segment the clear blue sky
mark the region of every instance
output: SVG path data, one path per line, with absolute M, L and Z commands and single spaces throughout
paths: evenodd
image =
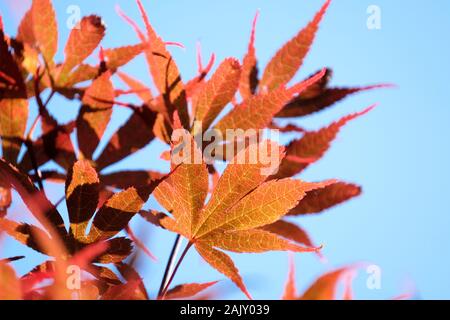
M 450 298 L 450 259 L 447 247 L 450 243 L 450 211 L 448 204 L 450 178 L 448 138 L 450 134 L 450 108 L 447 95 L 450 91 L 450 47 L 448 41 L 450 2 L 446 0 L 425 1 L 387 0 L 339 0 L 332 4 L 319 32 L 314 46 L 297 78 L 302 78 L 324 66 L 333 67 L 335 74 L 333 83 L 337 85 L 363 85 L 384 82 L 397 83 L 398 89 L 369 92 L 356 96 L 328 111 L 299 121 L 305 127 L 318 128 L 345 114 L 361 109 L 375 102 L 381 103 L 373 112 L 351 123 L 343 130 L 325 158 L 305 172 L 302 178 L 309 180 L 337 178 L 363 185 L 364 194 L 359 198 L 319 216 L 298 219 L 316 241 L 325 245 L 324 253 L 329 262 L 324 264 L 311 254 L 296 255 L 298 286 L 303 289 L 317 275 L 333 267 L 359 261 L 370 261 L 382 267 L 382 290 L 368 290 L 365 285 L 367 276 L 364 270 L 360 271 L 355 283 L 357 297 L 374 299 L 389 298 L 415 286 L 421 298 Z M 175 47 L 171 49 L 185 80 L 195 75 L 195 43 L 201 41 L 205 60 L 213 51 L 220 60 L 229 56 L 242 57 L 247 47 L 251 21 L 257 8 L 261 10 L 256 43 L 260 66 L 264 66 L 277 49 L 309 21 L 322 2 L 318 0 L 268 1 L 247 0 L 213 1 L 144 1 L 152 23 L 165 40 L 182 42 L 186 47 L 185 51 Z M 232 255 L 254 298 L 279 298 L 287 273 L 287 253 L 269 253 L 260 255 Z M 61 41 L 60 50 L 69 30 L 65 27 L 68 5 L 79 5 L 83 15 L 93 13 L 101 14 L 109 27 L 103 44 L 106 48 L 137 41 L 133 32 L 115 13 L 113 4 L 118 3 L 131 16 L 140 21 L 134 1 L 103 1 L 58 0 L 56 6 L 60 28 Z M 157 290 L 174 235 L 152 228 L 135 219 L 135 229 L 148 233 L 148 245 L 159 258 L 159 262 L 153 263 L 144 257 L 140 258 L 140 269 L 152 294 Z M 190 281 L 200 282 L 225 278 L 209 267 L 192 251 L 183 263 L 174 283 Z M 115 167 L 165 169 L 163 162 L 155 158 L 163 148 L 161 144 L 154 143 L 149 147 Z M 7 32 L 14 34 L 18 21 L 29 1 L 2 0 L 0 6 Z M 8 240 L 0 253 L 1 257 L 25 252 L 29 257 L 14 264 L 23 273 L 43 258 Z M 51 110 L 59 119 L 67 120 L 75 116 L 77 108 L 61 99 L 54 99 Z M 367 30 L 367 6 L 375 4 L 381 8 L 382 30 Z M 126 66 L 126 71 L 149 83 L 147 71 L 142 57 Z M 225 279 L 220 286 L 231 299 L 244 297 Z M 109 133 L 124 121 L 125 111 L 116 111 Z M 23 205 L 12 208 L 12 218 L 25 219 Z M 61 191 L 50 185 L 52 199 L 59 199 Z M 147 207 L 156 207 L 155 201 L 149 201 Z M 7 4 L 15 2 L 13 12 Z M 24 3 L 23 8 L 18 7 L 17 2 Z

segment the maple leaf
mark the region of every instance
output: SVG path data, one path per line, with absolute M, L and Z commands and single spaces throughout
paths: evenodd
M 193 106 L 193 110 L 195 110 L 195 121 L 202 121 L 202 130 L 204 131 L 209 128 L 209 127 L 222 110 L 233 98 L 238 88 L 241 71 L 240 63 L 236 59 L 230 58 L 226 58 L 220 65 L 212 77 L 198 92 L 194 99 Z
M 258 72 L 256 54 L 254 43 L 255 41 L 255 36 L 256 24 L 259 14 L 259 10 L 255 15 L 252 26 L 251 34 L 247 52 L 243 59 L 242 64 L 242 68 L 241 77 L 239 83 L 239 91 L 243 100 L 247 99 L 253 95 L 256 91 L 258 83 Z
M 313 243 L 306 231 L 300 227 L 290 222 L 283 220 L 279 220 L 273 223 L 262 227 L 261 229 L 265 230 L 274 234 L 276 234 L 284 238 L 292 241 L 296 243 L 304 245 L 308 247 L 317 247 Z M 300 202 L 301 202 L 305 199 L 303 198 Z M 310 192 L 307 193 L 306 197 Z
M 202 257 L 213 267 L 231 279 L 246 295 L 250 297 L 238 272 L 231 259 L 219 249 L 238 252 L 263 252 L 273 250 L 288 250 L 301 252 L 318 250 L 314 248 L 308 248 L 297 245 L 259 228 L 275 222 L 281 218 L 305 196 L 307 191 L 323 187 L 329 183 L 308 183 L 297 180 L 287 179 L 265 182 L 267 176 L 261 173 L 262 169 L 268 165 L 258 161 L 253 164 L 239 164 L 238 159 L 264 150 L 277 153 L 281 156 L 282 149 L 274 142 L 265 141 L 258 144 L 252 144 L 240 154 L 229 164 L 220 178 L 207 204 L 204 204 L 208 191 L 208 173 L 206 165 L 202 162 L 198 163 L 183 162 L 155 189 L 154 195 L 158 202 L 167 210 L 172 213 L 173 219 L 168 217 L 162 219 L 161 224 L 168 229 L 179 233 L 190 240 L 188 247 L 193 244 Z M 189 136 L 192 159 L 202 159 L 201 151 L 196 147 L 195 141 Z
M 107 68 L 110 70 L 115 71 L 120 67 L 125 65 L 132 60 L 137 56 L 143 52 L 147 46 L 147 44 L 139 44 L 130 46 L 126 46 L 112 49 L 107 49 L 103 51 L 106 60 Z
M 3 218 L 5 215 L 6 217 L 7 210 L 10 206 L 12 202 L 11 189 L 0 186 L 0 218 Z
M 350 266 L 337 269 L 329 272 L 319 277 L 303 294 L 300 298 L 302 300 L 332 300 L 336 299 L 336 294 L 337 286 L 340 280 L 341 280 L 351 272 L 354 270 L 355 266 Z
M 149 46 L 145 51 L 148 64 L 155 84 L 164 99 L 167 109 L 169 120 L 173 120 L 172 117 L 175 110 L 178 112 L 184 128 L 189 128 L 189 116 L 187 107 L 186 94 L 182 80 L 178 69 L 173 58 L 166 48 L 166 44 L 156 33 L 150 23 L 144 8 L 140 0 L 137 0 L 138 6 L 145 24 Z
M 0 28 L 0 54 L 1 58 L 0 63 L 0 135 L 2 142 L 3 157 L 12 163 L 16 163 L 22 144 L 26 128 L 28 115 L 28 105 L 26 88 L 24 82 L 21 72 L 16 63 L 11 53 L 2 28 Z
M 287 104 L 282 109 L 275 117 L 279 118 L 300 117 L 306 116 L 323 110 L 346 98 L 347 97 L 356 93 L 382 88 L 389 88 L 394 86 L 388 84 L 384 84 L 361 87 L 327 87 L 332 75 L 332 71 L 328 68 L 326 74 L 322 79 L 314 84 L 294 98 Z
M 291 98 L 294 94 L 298 94 L 321 79 L 325 74 L 325 70 L 315 76 L 293 86 L 289 88 L 282 86 L 274 90 L 267 93 L 260 93 L 249 98 L 234 108 L 217 123 L 214 128 L 224 133 L 225 133 L 227 129 L 241 129 L 245 130 L 250 129 L 259 129 L 264 128 L 270 124 L 272 119 Z
M 96 172 L 87 160 L 78 160 L 69 172 L 66 183 L 66 200 L 70 224 L 69 233 L 65 229 L 63 221 L 58 212 L 43 194 L 38 191 L 27 177 L 19 172 L 12 166 L 0 159 L 0 177 L 6 181 L 10 181 L 12 187 L 18 191 L 25 203 L 46 228 L 47 231 L 56 229 L 58 233 L 50 233 L 52 240 L 48 237 L 46 232 L 35 226 L 18 223 L 4 219 L 0 221 L 0 228 L 22 243 L 42 253 L 53 256 L 55 251 L 48 247 L 56 237 L 62 240 L 67 251 L 72 256 L 78 254 L 93 244 L 98 244 L 105 240 L 108 247 L 99 255 L 93 258 L 93 262 L 106 263 L 115 263 L 120 262 L 128 256 L 132 250 L 131 241 L 123 237 L 112 238 L 127 226 L 132 217 L 140 210 L 144 202 L 140 197 L 136 189 L 132 187 L 111 196 L 100 208 L 95 215 L 99 195 L 100 182 Z M 93 216 L 91 230 L 86 234 L 87 226 Z
M 92 82 L 92 84 L 86 92 L 83 98 L 82 104 L 77 120 L 77 134 L 80 150 L 85 158 L 92 158 L 93 153 L 97 147 L 100 140 L 111 118 L 113 103 L 115 95 L 113 86 L 110 79 L 110 72 L 106 72 Z
M 306 196 L 300 201 L 298 205 L 289 211 L 287 215 L 299 215 L 319 213 L 332 207 L 348 200 L 361 194 L 361 187 L 356 185 L 342 182 L 337 182 L 326 187 L 308 192 Z
M 305 291 L 305 292 L 299 295 L 297 292 L 295 281 L 295 266 L 294 261 L 291 257 L 289 265 L 289 271 L 283 295 L 283 300 L 336 300 L 336 295 L 337 287 L 340 282 L 345 279 L 353 279 L 349 277 L 354 271 L 357 266 L 353 265 L 347 266 L 330 271 L 317 278 Z M 349 300 L 351 299 L 351 282 L 345 282 L 344 299 Z
M 192 283 L 179 285 L 167 291 L 166 295 L 165 295 L 164 299 L 168 300 L 181 299 L 190 298 L 196 295 L 214 285 L 219 281 L 212 281 L 214 282 L 200 283 Z
M 0 300 L 22 300 L 22 295 L 20 287 L 20 282 L 13 268 L 6 263 L 0 262 Z
M 291 177 L 301 172 L 312 163 L 320 159 L 328 149 L 330 147 L 330 143 L 334 140 L 340 129 L 342 127 L 348 122 L 358 117 L 367 113 L 374 108 L 374 105 L 364 110 L 344 117 L 328 126 L 317 131 L 310 131 L 305 133 L 302 138 L 290 142 L 286 148 L 286 156 L 283 160 L 278 171 L 274 176 L 274 178 L 278 178 Z
M 96 161 L 98 169 L 102 169 L 125 158 L 126 157 L 141 149 L 152 141 L 155 136 L 153 132 L 153 127 L 156 120 L 156 113 L 148 107 L 145 103 L 141 108 L 133 110 L 133 113 L 123 126 L 118 129 L 113 135 L 108 143 Z
M 319 24 L 323 17 L 331 2 L 331 0 L 326 0 L 325 4 L 322 7 L 311 22 L 279 50 L 266 66 L 259 84 L 261 88 L 266 88 L 269 90 L 273 90 L 285 84 L 291 80 L 301 66 L 305 57 L 309 51 L 311 45 L 314 40 Z
M 58 30 L 55 11 L 52 4 L 51 0 L 33 0 L 31 10 L 34 39 L 36 40 L 45 62 L 49 65 L 53 65 L 53 59 L 57 51 L 58 45 Z
M 59 76 L 58 83 L 63 84 L 65 83 L 67 76 L 72 69 L 83 62 L 98 46 L 104 36 L 105 28 L 100 17 L 93 15 L 82 18 L 78 25 L 73 28 L 71 32 L 65 48 L 65 60 L 61 68 Z

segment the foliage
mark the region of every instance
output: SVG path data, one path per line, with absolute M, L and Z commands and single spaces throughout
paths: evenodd
M 317 131 L 309 131 L 294 125 L 279 125 L 283 118 L 300 118 L 324 110 L 352 94 L 380 87 L 340 88 L 330 87 L 331 69 L 323 69 L 301 82 L 291 83 L 311 47 L 320 23 L 330 4 L 327 0 L 311 22 L 282 47 L 269 62 L 260 75 L 255 46 L 257 15 L 254 20 L 248 50 L 241 61 L 232 57 L 224 59 L 212 73 L 214 55 L 205 68 L 199 56 L 199 73 L 193 79 L 183 80 L 167 46 L 179 44 L 165 42 L 154 30 L 141 2 L 137 0 L 146 31 L 120 11 L 120 15 L 133 27 L 139 39 L 138 43 L 116 48 L 102 49 L 101 43 L 106 31 L 100 16 L 85 16 L 72 31 L 64 47 L 64 60 L 58 63 L 54 58 L 60 47 L 55 11 L 50 0 L 33 0 L 31 7 L 22 19 L 15 37 L 6 36 L 0 20 L 0 133 L 2 144 L 2 157 L 0 161 L 0 230 L 21 243 L 47 256 L 49 260 L 19 278 L 11 266 L 12 261 L 24 257 L 14 257 L 0 261 L 0 299 L 149 299 L 148 289 L 133 266 L 132 252 L 135 246 L 151 255 L 148 249 L 134 235 L 128 223 L 138 214 L 153 224 L 187 238 L 188 244 L 172 273 L 167 275 L 157 295 L 158 299 L 180 299 L 195 296 L 217 282 L 183 284 L 170 287 L 176 272 L 188 250 L 193 246 L 209 265 L 230 279 L 250 298 L 249 293 L 232 259 L 223 251 L 256 253 L 269 251 L 320 252 L 304 229 L 287 218 L 319 213 L 359 195 L 362 189 L 354 184 L 336 180 L 305 182 L 296 176 L 323 156 L 343 126 L 371 109 L 347 116 Z M 225 133 L 229 130 L 275 129 L 298 136 L 286 146 L 267 140 L 258 140 L 238 149 L 238 140 L 226 138 L 214 153 L 215 159 L 229 162 L 222 175 L 216 170 L 214 161 L 203 156 L 209 145 L 197 139 L 205 132 Z M 168 153 L 163 155 L 172 163 L 170 172 L 124 170 L 105 174 L 105 169 L 147 146 L 156 138 L 168 145 Z M 60 123 L 49 113 L 48 106 L 55 94 L 80 104 L 77 117 L 68 123 Z M 122 67 L 141 54 L 145 56 L 154 85 L 153 89 L 122 71 Z M 114 108 L 126 107 L 133 113 L 97 153 Z M 27 225 L 8 218 L 8 209 L 18 194 L 36 223 Z M 183 142 L 190 145 L 189 153 L 198 158 L 199 162 L 174 162 L 173 157 L 180 145 L 173 135 L 178 130 L 185 132 Z M 259 160 L 253 163 L 239 163 L 238 159 L 265 151 L 277 157 L 270 176 L 261 172 L 268 165 Z M 47 198 L 44 188 L 47 181 L 65 184 L 65 196 L 60 203 L 53 203 Z M 67 287 L 67 267 L 76 266 L 82 270 L 80 288 Z M 304 294 L 304 298 L 334 298 L 327 289 L 318 289 L 318 284 Z M 166 211 L 142 210 L 152 195 Z M 64 220 L 57 208 L 62 202 L 67 206 L 69 226 L 65 226 Z M 119 99 L 134 94 L 143 102 L 140 106 Z M 32 100 L 36 102 L 39 116 L 35 119 L 28 119 Z M 98 52 L 99 64 L 88 64 L 85 59 Z M 113 79 L 121 79 L 127 88 L 115 88 Z M 42 170 L 48 163 L 57 164 L 57 170 Z M 286 289 L 285 298 L 295 297 L 293 288 Z M 226 147 L 238 151 L 229 158 Z M 27 129 L 28 120 L 33 124 Z

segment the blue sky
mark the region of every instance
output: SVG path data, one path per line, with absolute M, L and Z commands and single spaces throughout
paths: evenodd
M 375 299 L 389 298 L 415 287 L 420 298 L 450 298 L 450 260 L 447 247 L 450 243 L 450 212 L 447 199 L 450 181 L 448 138 L 450 134 L 450 110 L 446 95 L 450 90 L 450 46 L 446 40 L 450 29 L 450 2 L 443 0 L 428 1 L 342 0 L 333 2 L 322 24 L 314 46 L 296 80 L 300 79 L 325 66 L 334 68 L 334 85 L 364 85 L 385 82 L 397 84 L 396 89 L 374 91 L 355 96 L 323 113 L 299 120 L 299 124 L 311 129 L 318 128 L 344 115 L 378 102 L 379 106 L 375 110 L 344 128 L 325 157 L 306 171 L 302 178 L 311 181 L 334 178 L 361 184 L 365 192 L 361 197 L 318 216 L 295 219 L 309 231 L 316 242 L 325 244 L 323 252 L 328 260 L 325 264 L 309 253 L 296 255 L 298 286 L 303 289 L 319 274 L 331 268 L 359 261 L 365 261 L 380 265 L 382 272 L 382 289 L 370 290 L 365 286 L 367 275 L 362 269 L 355 281 L 356 297 Z M 182 42 L 187 49 L 170 48 L 185 80 L 196 73 L 195 56 L 196 41 L 201 41 L 205 60 L 213 51 L 219 61 L 228 56 L 242 58 L 247 46 L 251 22 L 257 9 L 261 12 L 257 30 L 256 45 L 260 66 L 264 66 L 279 47 L 310 20 L 323 1 L 260 1 L 254 0 L 206 1 L 179 1 L 143 0 L 152 22 L 165 40 Z M 60 55 L 69 30 L 65 25 L 69 16 L 66 11 L 69 5 L 78 5 L 83 15 L 97 13 L 103 17 L 109 28 L 102 46 L 112 47 L 138 41 L 133 32 L 115 13 L 114 4 L 118 5 L 139 22 L 139 13 L 133 1 L 103 1 L 55 0 L 60 30 Z M 288 261 L 286 253 L 269 253 L 260 255 L 232 255 L 254 298 L 279 298 L 285 281 Z M 140 234 L 147 233 L 149 247 L 160 258 L 156 264 L 141 256 L 140 269 L 152 294 L 157 290 L 174 235 L 153 228 L 136 219 L 133 224 Z M 225 278 L 207 266 L 192 250 L 182 265 L 175 283 L 191 281 L 200 282 Z M 142 168 L 165 169 L 166 165 L 155 157 L 164 147 L 156 142 L 113 168 Z M 0 1 L 0 9 L 7 32 L 12 35 L 29 1 Z M 8 239 L 0 254 L 4 256 L 25 252 L 28 258 L 14 264 L 22 274 L 43 258 Z M 55 98 L 50 109 L 62 121 L 76 116 L 77 106 Z M 150 84 L 144 59 L 140 57 L 125 67 L 125 71 Z M 368 5 L 377 5 L 381 10 L 381 30 L 369 30 L 366 25 Z M 109 135 L 125 120 L 126 111 L 117 110 L 108 131 Z M 218 287 L 227 291 L 227 298 L 243 298 L 242 294 L 225 280 Z M 11 209 L 13 218 L 25 219 L 23 206 L 18 205 Z M 53 185 L 48 185 L 52 199 L 58 199 L 62 191 Z M 152 199 L 146 207 L 157 207 Z M 14 10 L 7 4 L 15 2 Z

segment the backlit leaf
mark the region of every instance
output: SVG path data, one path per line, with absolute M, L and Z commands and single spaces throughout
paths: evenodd
M 147 45 L 145 44 L 136 44 L 138 45 L 120 47 L 111 49 L 107 49 L 103 51 L 107 62 L 107 68 L 113 71 L 126 64 L 132 60 L 138 55 L 143 52 Z
M 298 205 L 289 211 L 288 215 L 300 215 L 318 213 L 337 205 L 361 194 L 361 187 L 355 185 L 342 182 L 338 182 L 319 189 L 309 191 L 306 195 L 298 204 Z
M 337 269 L 323 275 L 316 280 L 304 293 L 299 299 L 306 300 L 336 300 L 336 294 L 337 286 L 340 280 L 355 267 L 345 267 L 343 268 Z
M 65 189 L 66 189 L 66 200 L 70 223 L 70 229 L 75 238 L 80 239 L 84 238 L 87 226 L 96 209 L 99 198 L 99 180 L 96 171 L 91 166 L 87 160 L 80 160 L 74 164 L 73 168 L 69 171 Z
M 255 16 L 253 21 L 250 39 L 247 52 L 243 59 L 242 66 L 242 71 L 240 80 L 239 85 L 239 91 L 241 96 L 244 100 L 249 98 L 255 93 L 258 83 L 258 72 L 255 46 L 254 45 L 255 39 L 255 35 L 256 23 L 259 15 L 258 11 Z
M 52 4 L 51 0 L 33 0 L 31 9 L 34 37 L 38 44 L 40 50 L 47 64 L 51 65 L 54 57 L 57 51 L 58 43 L 58 31 L 55 11 Z
M 194 100 L 195 120 L 198 121 L 202 121 L 202 129 L 205 130 L 209 127 L 222 110 L 233 98 L 237 90 L 239 82 L 241 69 L 238 60 L 231 58 L 229 58 L 223 61 L 211 78 L 199 91 Z
M 260 93 L 251 97 L 235 107 L 216 124 L 215 128 L 223 133 L 224 133 L 229 129 L 241 129 L 245 130 L 250 129 L 260 129 L 264 128 L 270 124 L 272 119 L 291 98 L 294 94 L 298 94 L 322 78 L 326 71 L 324 70 L 315 76 L 295 85 L 288 89 L 283 86 L 267 93 Z
M 19 280 L 13 268 L 5 263 L 0 263 L 0 300 L 21 300 L 22 298 L 21 285 Z
M 183 83 L 177 66 L 171 55 L 166 48 L 166 44 L 156 33 L 150 23 L 147 15 L 140 0 L 137 0 L 138 4 L 140 10 L 146 26 L 147 34 L 149 45 L 146 51 L 146 57 L 155 84 L 163 98 L 166 105 L 169 117 L 172 117 L 174 111 L 177 110 L 184 128 L 189 128 L 189 116 L 187 106 L 186 95 Z
M 291 80 L 301 66 L 313 42 L 319 25 L 327 9 L 330 4 L 331 0 L 326 0 L 325 4 L 322 7 L 311 22 L 279 50 L 267 65 L 260 81 L 260 88 L 266 88 L 271 91 L 285 84 Z
M 156 113 L 151 110 L 147 105 L 144 105 L 140 108 L 135 110 L 128 120 L 113 135 L 103 151 L 96 161 L 99 170 L 104 168 L 111 164 L 119 161 L 143 148 L 154 139 L 153 127 L 156 119 Z
M 261 229 L 271 232 L 291 241 L 304 245 L 308 247 L 313 247 L 315 246 L 312 242 L 309 236 L 305 230 L 294 224 L 284 220 L 279 220 L 271 224 L 263 226 Z M 308 192 L 307 194 L 300 202 L 308 196 Z M 328 187 L 326 187 L 316 190 L 322 190 Z
M 17 159 L 23 140 L 28 118 L 28 105 L 26 88 L 22 76 L 21 72 L 17 66 L 11 54 L 2 28 L 0 28 L 0 120 L 0 137 L 2 141 L 3 158 L 12 163 L 16 163 Z
M 80 64 L 97 48 L 105 33 L 105 28 L 100 17 L 93 15 L 82 18 L 81 20 L 71 31 L 70 35 L 65 48 L 65 60 L 61 69 L 59 83 L 65 84 L 66 78 L 69 72 L 75 67 Z
M 251 297 L 245 286 L 241 277 L 238 270 L 229 256 L 222 252 L 205 245 L 199 244 L 199 243 L 195 245 L 196 249 L 203 259 L 207 262 L 218 271 L 226 276 L 232 280 L 245 294 L 250 300 Z
M 142 207 L 144 203 L 135 188 L 129 188 L 112 196 L 95 215 L 91 229 L 88 236 L 90 242 L 102 240 L 110 238 L 115 235 L 126 227 L 128 223 Z
M 205 162 L 203 164 L 201 151 L 197 147 L 193 139 L 190 137 L 192 159 L 199 159 L 199 162 L 189 161 L 182 163 L 163 181 L 159 185 L 154 191 L 154 195 L 158 202 L 165 207 L 169 207 L 178 224 L 185 230 L 186 234 L 192 235 L 197 225 L 198 212 L 202 209 L 208 192 L 208 173 Z
M 164 299 L 168 300 L 179 299 L 183 299 L 190 298 L 196 295 L 214 285 L 219 281 L 212 281 L 214 282 L 200 283 L 192 283 L 179 285 L 167 291 L 166 295 L 165 295 Z
M 111 118 L 113 102 L 115 97 L 114 89 L 110 79 L 110 73 L 106 72 L 94 81 L 85 94 L 82 102 L 83 104 L 77 119 L 77 134 L 80 150 L 85 158 L 91 159 L 93 153 L 96 149 L 100 140 L 102 137 Z

